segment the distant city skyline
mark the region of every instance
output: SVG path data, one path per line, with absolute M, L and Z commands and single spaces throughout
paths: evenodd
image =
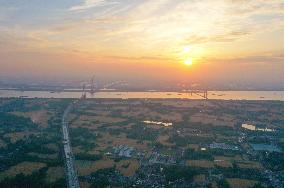
M 284 1 L 280 0 L 267 1 L 263 0 L 215 0 L 100 0 L 27 0 L 0 0 L 0 80 L 31 80 L 54 81 L 79 80 L 95 75 L 104 80 L 112 80 L 121 79 L 131 82 L 153 81 L 153 83 L 179 83 L 183 82 L 215 84 L 223 85 L 240 84 L 264 88 L 275 87 L 284 88 Z

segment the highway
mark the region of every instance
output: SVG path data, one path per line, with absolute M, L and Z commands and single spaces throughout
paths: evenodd
M 69 113 L 72 109 L 75 102 L 68 106 L 64 112 L 62 119 L 62 123 L 63 141 L 65 165 L 65 171 L 67 182 L 67 187 L 70 188 L 80 188 L 79 183 L 77 175 L 77 172 L 74 163 L 74 159 L 72 151 L 71 144 L 69 136 L 68 123 L 67 117 Z

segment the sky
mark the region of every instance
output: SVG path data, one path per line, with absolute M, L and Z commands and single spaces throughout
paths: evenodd
M 83 79 L 95 75 L 102 79 L 136 81 L 193 82 L 274 86 L 284 86 L 284 0 L 149 0 L 0 0 L 0 77 L 26 79 L 24 78 L 41 79 Z

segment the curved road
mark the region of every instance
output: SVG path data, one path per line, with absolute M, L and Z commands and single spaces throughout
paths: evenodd
M 65 170 L 67 181 L 67 187 L 70 188 L 80 188 L 79 183 L 77 175 L 77 172 L 74 163 L 74 159 L 71 146 L 69 135 L 68 124 L 67 117 L 73 106 L 76 102 L 74 102 L 68 106 L 64 112 L 62 119 L 62 123 L 63 141 L 64 150 L 65 166 Z

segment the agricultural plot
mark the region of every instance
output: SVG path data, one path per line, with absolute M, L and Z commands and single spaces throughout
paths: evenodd
M 230 178 L 227 179 L 227 180 L 230 186 L 230 187 L 235 188 L 248 188 L 253 186 L 258 182 L 256 181 L 246 179 Z
M 28 187 L 38 187 L 39 183 L 42 186 L 51 186 L 60 187 L 65 186 L 65 180 L 63 168 L 64 166 L 60 151 L 62 141 L 61 134 L 61 118 L 63 110 L 70 101 L 66 100 L 50 99 L 0 99 L 7 102 L 1 102 L 0 111 L 0 166 L 0 187 L 15 187 L 15 182 L 21 182 L 30 186 Z
M 36 171 L 46 166 L 47 165 L 43 163 L 27 162 L 22 162 L 16 165 L 11 167 L 5 171 L 0 173 L 0 178 L 3 179 L 6 177 L 11 177 L 16 176 L 16 175 L 21 173 L 26 175 L 30 175 L 31 174 L 35 171 Z
M 244 155 L 244 151 L 247 151 L 251 149 L 247 142 L 241 143 L 240 140 L 241 131 L 238 124 L 247 118 L 251 117 L 250 113 L 262 113 L 264 109 L 267 114 L 272 113 L 270 104 L 244 103 L 238 103 L 234 101 L 209 101 L 195 100 L 191 101 L 187 100 L 161 100 L 157 99 L 149 100 L 135 100 L 100 99 L 96 100 L 87 100 L 78 108 L 72 113 L 71 128 L 71 132 L 75 132 L 79 129 L 84 129 L 85 135 L 83 139 L 79 134 L 72 137 L 77 141 L 73 147 L 74 152 L 78 159 L 79 177 L 97 176 L 101 177 L 98 173 L 112 173 L 104 176 L 110 177 L 117 176 L 121 181 L 124 177 L 133 178 L 140 174 L 145 172 L 143 165 L 159 165 L 163 166 L 180 165 L 197 171 L 196 173 L 201 175 L 192 176 L 191 181 L 196 185 L 202 185 L 209 184 L 213 187 L 218 187 L 225 182 L 231 186 L 235 186 L 234 178 L 228 179 L 226 176 L 244 179 L 239 177 L 240 172 L 245 174 L 252 170 L 255 174 L 250 183 L 257 182 L 264 167 L 261 162 L 252 160 L 252 156 Z M 204 169 L 209 170 L 220 169 L 224 171 L 221 177 L 224 178 L 221 182 L 213 179 L 208 173 L 202 174 Z M 118 147 L 125 148 L 132 148 L 128 151 L 115 151 Z M 210 148 L 211 143 L 223 143 L 219 145 L 215 144 L 221 148 Z M 254 116 L 255 121 L 264 120 L 262 116 Z M 83 184 L 90 181 L 81 180 L 81 184 L 85 186 L 91 186 L 88 184 Z M 264 108 L 260 111 L 254 109 L 260 106 Z M 243 109 L 245 109 L 248 117 L 244 116 Z M 164 123 L 171 123 L 171 126 L 164 126 Z M 274 128 L 281 126 L 275 124 Z M 82 153 L 86 156 L 82 158 Z
M 81 187 L 91 187 L 95 185 L 122 187 L 126 185 L 130 187 L 140 181 L 145 188 L 158 182 L 166 187 L 170 181 L 174 185 L 187 185 L 198 187 L 206 186 L 217 187 L 225 186 L 236 187 L 250 187 L 259 183 L 269 186 L 270 182 L 263 173 L 266 169 L 276 173 L 283 171 L 283 161 L 281 157 L 283 153 L 255 151 L 251 146 L 252 144 L 267 143 L 277 145 L 283 152 L 283 117 L 280 115 L 284 113 L 283 103 L 248 101 L 223 101 L 211 100 L 207 101 L 199 100 L 150 99 L 146 100 L 140 99 L 121 100 L 117 99 L 94 99 L 82 101 L 70 114 L 69 119 L 71 144 L 75 159 Z M 0 116 L 0 156 L 4 156 L 0 162 L 1 185 L 12 185 L 13 182 L 31 180 L 46 186 L 65 187 L 64 165 L 61 150 L 62 146 L 61 123 L 62 113 L 71 100 L 47 99 L 11 99 L 0 103 L 1 107 Z M 260 128 L 268 127 L 277 130 L 273 132 L 255 132 L 244 129 L 240 126 L 244 122 L 249 124 L 248 120 Z

